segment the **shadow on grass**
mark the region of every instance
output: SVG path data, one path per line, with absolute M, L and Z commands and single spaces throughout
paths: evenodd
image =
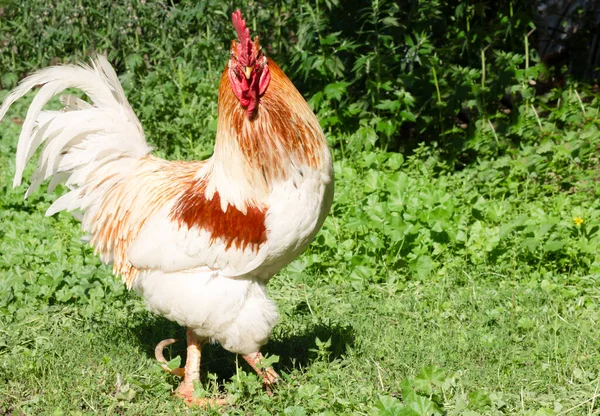
M 32 198 L 28 200 L 23 199 L 22 201 L 8 203 L 3 206 L 4 209 L 8 211 L 23 212 L 28 214 L 32 214 L 36 213 L 43 212 L 38 205 L 39 199 L 34 199 Z
M 302 369 L 310 366 L 313 360 L 317 359 L 316 344 L 316 338 L 324 342 L 331 340 L 327 350 L 329 361 L 339 358 L 354 344 L 355 337 L 353 328 L 348 324 L 343 324 L 335 322 L 323 321 L 321 322 L 303 322 L 294 329 L 276 328 L 276 332 L 261 350 L 266 355 L 276 355 L 280 357 L 279 362 L 273 365 L 276 370 L 288 373 L 295 369 Z M 154 349 L 158 342 L 167 338 L 177 338 L 178 342 L 165 349 L 165 358 L 170 359 L 180 356 L 184 366 L 186 353 L 185 329 L 177 324 L 159 316 L 149 314 L 130 330 L 138 338 L 138 342 L 144 349 L 148 356 L 154 359 Z M 236 373 L 236 355 L 223 349 L 219 344 L 204 344 L 202 351 L 201 372 L 204 380 L 207 373 L 216 374 L 221 383 L 227 381 Z M 237 359 L 239 365 L 248 372 L 252 371 L 240 355 Z

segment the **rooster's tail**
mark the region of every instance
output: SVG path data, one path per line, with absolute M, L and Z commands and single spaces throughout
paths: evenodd
M 107 191 L 118 182 L 129 176 L 139 160 L 150 152 L 140 123 L 129 104 L 114 70 L 104 56 L 98 56 L 88 65 L 70 65 L 50 67 L 39 71 L 24 79 L 5 99 L 0 109 L 0 121 L 12 103 L 37 86 L 42 86 L 31 103 L 24 122 L 17 146 L 16 169 L 13 186 L 21 185 L 24 168 L 39 146 L 45 143 L 25 197 L 29 195 L 47 178 L 52 177 L 49 191 L 62 182 L 70 189 L 68 193 L 56 200 L 45 214 L 50 215 L 62 210 L 93 211 Z M 91 104 L 76 97 L 68 95 L 59 97 L 64 106 L 62 111 L 41 111 L 47 101 L 67 88 L 76 88 L 81 90 L 90 98 Z

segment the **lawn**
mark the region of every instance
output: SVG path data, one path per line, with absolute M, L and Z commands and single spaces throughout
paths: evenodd
M 587 415 L 600 414 L 600 211 L 599 98 L 591 87 L 574 82 L 539 96 L 524 94 L 532 89 L 524 75 L 514 86 L 519 95 L 511 114 L 482 115 L 465 130 L 452 126 L 436 139 L 388 151 L 388 144 L 358 145 L 366 130 L 351 133 L 338 128 L 331 118 L 338 109 L 335 98 L 342 84 L 329 84 L 317 102 L 310 97 L 322 120 L 335 157 L 336 195 L 332 213 L 307 252 L 271 280 L 268 291 L 279 307 L 281 319 L 264 351 L 284 380 L 269 397 L 253 371 L 239 358 L 215 344 L 203 350 L 201 395 L 227 397 L 229 405 L 211 413 L 310 415 Z M 45 217 L 45 211 L 58 194 L 47 194 L 44 187 L 24 201 L 25 186 L 12 189 L 16 143 L 30 96 L 13 108 L 0 127 L 0 415 L 81 414 L 204 414 L 189 408 L 171 394 L 180 381 L 159 368 L 153 353 L 155 344 L 166 337 L 184 338 L 184 329 L 147 311 L 141 297 L 127 290 L 84 242 L 77 222 L 66 213 Z M 156 63 L 145 73 L 126 64 L 121 82 L 159 155 L 169 158 L 203 158 L 209 155 L 215 127 L 217 82 L 220 70 L 209 63 L 193 64 L 181 59 Z M 183 341 L 166 350 L 175 363 L 186 358 Z

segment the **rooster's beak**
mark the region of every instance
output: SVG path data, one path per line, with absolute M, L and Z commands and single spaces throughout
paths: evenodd
M 244 70 L 244 74 L 246 78 L 246 79 L 250 79 L 253 69 L 252 67 L 245 67 Z

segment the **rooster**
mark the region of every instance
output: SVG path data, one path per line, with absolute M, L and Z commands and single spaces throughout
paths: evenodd
M 139 121 L 126 98 L 113 68 L 103 56 L 94 57 L 90 64 L 54 66 L 39 71 L 24 79 L 5 99 L 0 109 L 0 121 L 12 104 L 35 86 L 42 86 L 30 105 L 18 142 L 13 187 L 21 185 L 24 168 L 40 145 L 44 145 L 25 198 L 50 177 L 49 192 L 63 182 L 69 190 L 49 207 L 46 215 L 72 210 L 103 263 L 112 263 L 114 274 L 121 276 L 127 287 L 141 293 L 150 310 L 186 327 L 187 357 L 184 368 L 169 370 L 162 355 L 163 348 L 176 340 L 166 339 L 157 345 L 155 355 L 166 370 L 184 378 L 175 393 L 191 404 L 223 404 L 225 399 L 202 399 L 193 396 L 194 382 L 199 380 L 201 346 L 206 342 L 219 342 L 226 350 L 242 355 L 269 388 L 279 377 L 271 367 L 263 368 L 261 350 L 278 318 L 276 306 L 267 296 L 266 285 L 269 279 L 298 256 L 312 240 L 328 214 L 333 198 L 333 174 L 331 154 L 318 120 L 296 88 L 278 66 L 264 54 L 257 36 L 253 40 L 239 9 L 231 15 L 237 38 L 231 42 L 230 57 L 220 81 L 218 100 L 218 123 L 213 156 L 204 161 L 166 161 L 153 156 Z M 78 88 L 88 96 L 90 102 L 69 95 L 61 96 L 62 111 L 43 111 L 44 104 L 67 88 Z

